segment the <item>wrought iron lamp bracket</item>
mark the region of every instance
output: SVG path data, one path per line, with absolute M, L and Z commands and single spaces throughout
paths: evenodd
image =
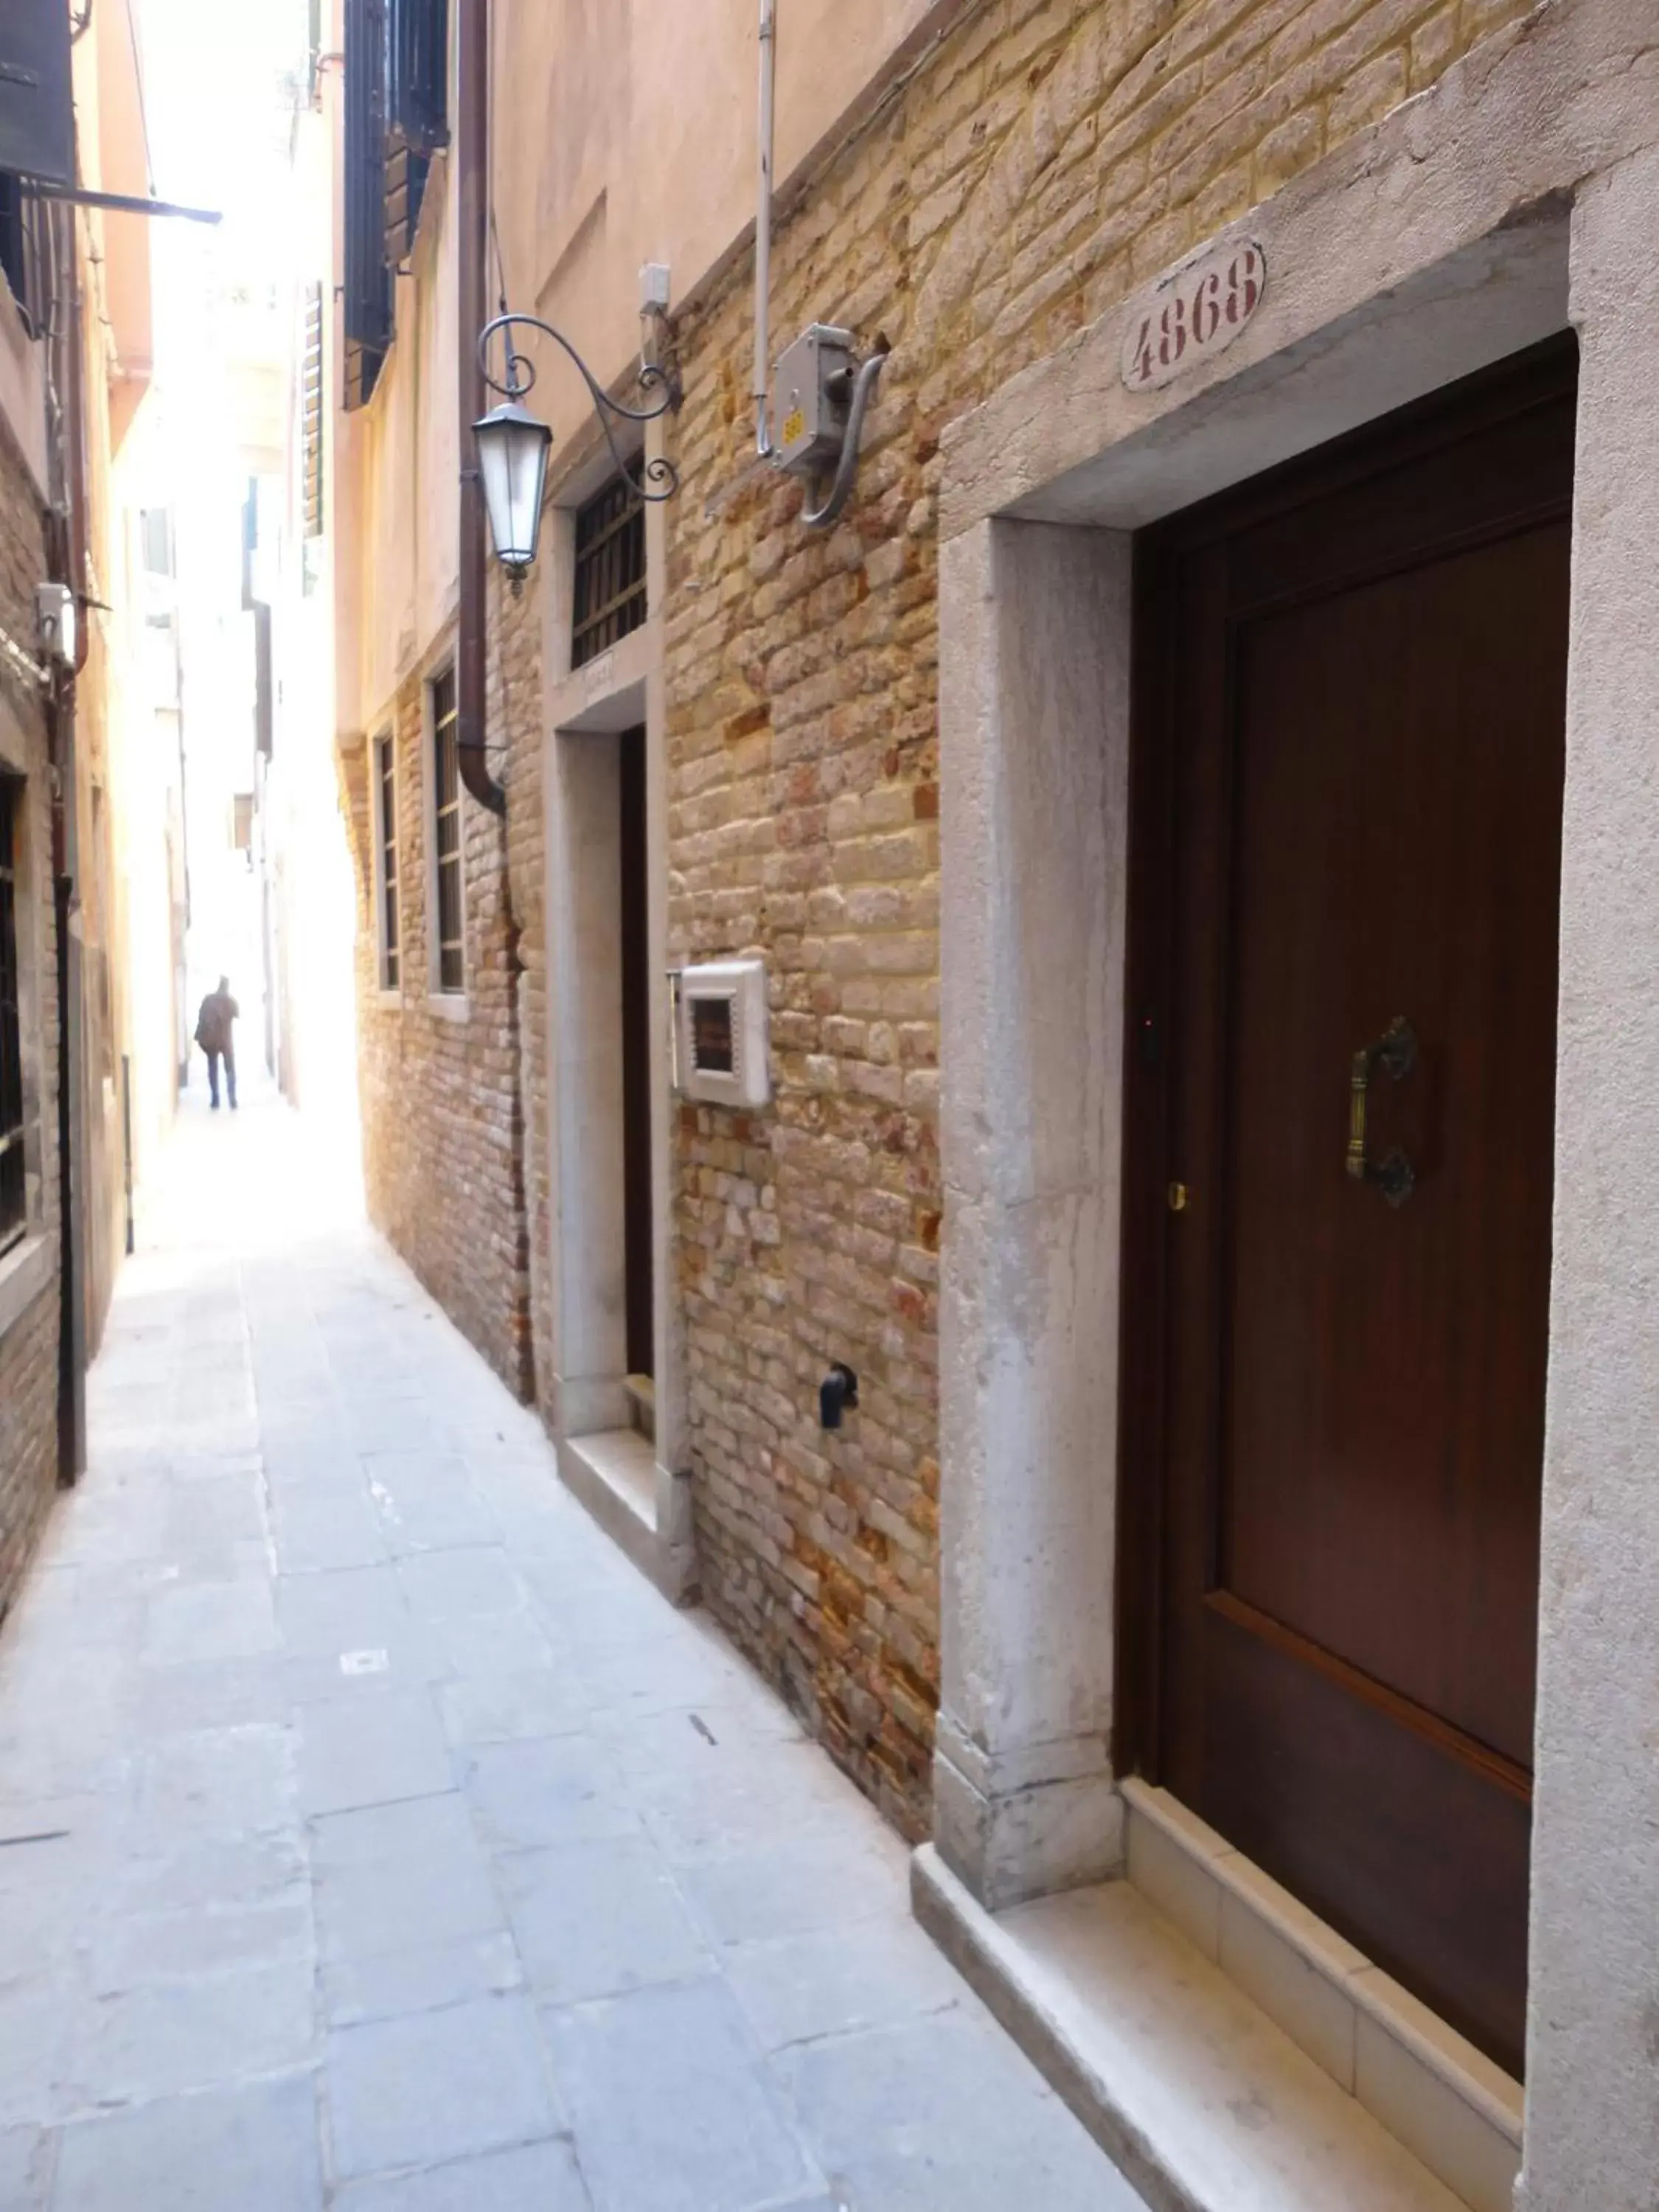
M 532 313 L 502 312 L 485 325 L 478 338 L 478 361 L 486 384 L 509 402 L 521 403 L 533 388 L 538 375 L 534 362 L 517 348 L 512 333 L 515 325 L 534 330 L 554 340 L 566 353 L 586 383 L 616 469 L 641 501 L 658 504 L 672 497 L 679 488 L 679 473 L 673 463 L 659 456 L 646 462 L 641 477 L 635 477 L 618 447 L 610 418 L 641 423 L 655 421 L 678 406 L 682 393 L 677 373 L 648 362 L 641 366 L 637 380 L 646 389 L 662 387 L 657 404 L 641 409 L 629 408 L 613 398 L 599 382 L 570 341 L 553 325 Z M 504 335 L 504 382 L 490 373 L 489 343 L 498 332 Z

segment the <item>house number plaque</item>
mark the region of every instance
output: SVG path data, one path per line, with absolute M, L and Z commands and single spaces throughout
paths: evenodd
M 1132 391 L 1157 389 L 1229 345 L 1255 314 L 1267 286 L 1267 260 L 1260 244 L 1248 241 L 1216 248 L 1162 281 L 1132 310 L 1121 364 L 1123 383 Z

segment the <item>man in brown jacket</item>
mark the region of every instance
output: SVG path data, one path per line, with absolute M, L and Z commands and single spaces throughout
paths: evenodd
M 203 999 L 194 1038 L 207 1057 L 212 1111 L 219 1109 L 219 1062 L 223 1060 L 229 1110 L 237 1109 L 236 1082 L 233 1027 L 240 1009 L 229 992 L 228 977 L 221 975 L 216 989 Z

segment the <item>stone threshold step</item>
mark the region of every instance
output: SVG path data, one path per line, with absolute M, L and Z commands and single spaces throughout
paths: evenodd
M 912 1859 L 914 1912 L 1155 2212 L 1463 2212 L 1462 2201 L 1288 2037 L 1243 1991 L 1123 1880 L 1082 1889 L 989 1915 L 927 1844 Z
M 1127 1878 L 1161 1914 L 1251 1998 L 1293 2041 L 1477 2212 L 1510 2212 L 1522 2153 L 1524 2103 L 1522 2087 L 1164 1789 L 1130 1777 L 1118 1785 L 1126 1802 Z
M 557 1443 L 556 1459 L 561 1479 L 589 1514 L 636 1565 L 675 1605 L 692 1604 L 696 1595 L 689 1497 L 681 1479 L 664 1476 L 656 1462 L 654 1443 L 632 1426 L 566 1437 Z M 665 1483 L 670 1501 L 669 1525 L 665 1528 L 659 1514 Z

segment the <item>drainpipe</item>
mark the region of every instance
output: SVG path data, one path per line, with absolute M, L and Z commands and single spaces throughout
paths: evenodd
M 489 86 L 491 52 L 489 0 L 458 0 L 457 155 L 459 161 L 458 322 L 460 477 L 459 562 L 459 604 L 456 670 L 458 768 L 462 781 L 477 803 L 505 821 L 507 793 L 489 773 L 486 755 L 486 545 L 482 489 L 472 427 L 486 410 L 484 381 L 477 352 L 477 337 L 489 316 L 488 252 L 490 225 Z M 529 1283 L 530 1252 L 520 984 L 523 969 L 505 833 L 501 854 L 502 916 L 506 933 L 507 1013 L 513 1075 L 509 1169 L 516 1237 L 514 1262 L 520 1282 Z M 515 1318 L 517 1395 L 532 1405 L 537 1397 L 533 1332 L 526 1299 L 520 1299 Z
M 775 0 L 760 0 L 759 40 L 759 105 L 757 134 L 757 192 L 755 258 L 755 339 L 752 392 L 756 415 L 756 450 L 759 458 L 768 458 L 773 451 L 769 424 L 769 269 L 772 226 L 776 27 Z
M 73 210 L 49 218 L 56 361 L 52 362 L 49 453 L 53 474 L 50 553 L 54 580 L 66 582 L 77 597 L 77 649 L 75 672 L 56 673 L 47 713 L 48 750 L 52 773 L 52 839 L 56 950 L 60 1311 L 58 1397 L 58 1481 L 71 1486 L 85 1467 L 86 1325 L 82 1283 L 85 1245 L 84 1121 L 80 1098 L 83 988 L 82 945 L 72 927 L 76 902 L 78 838 L 75 683 L 90 652 L 90 610 L 86 602 L 86 489 L 82 423 L 82 318 Z
M 476 343 L 488 315 L 489 12 L 488 0 L 458 0 L 458 53 L 459 268 L 458 271 L 459 429 L 460 455 L 459 568 L 459 605 L 456 669 L 458 766 L 462 782 L 477 802 L 498 817 L 506 813 L 506 793 L 489 774 L 485 750 L 486 551 L 480 478 L 471 427 L 484 411 L 484 386 Z

